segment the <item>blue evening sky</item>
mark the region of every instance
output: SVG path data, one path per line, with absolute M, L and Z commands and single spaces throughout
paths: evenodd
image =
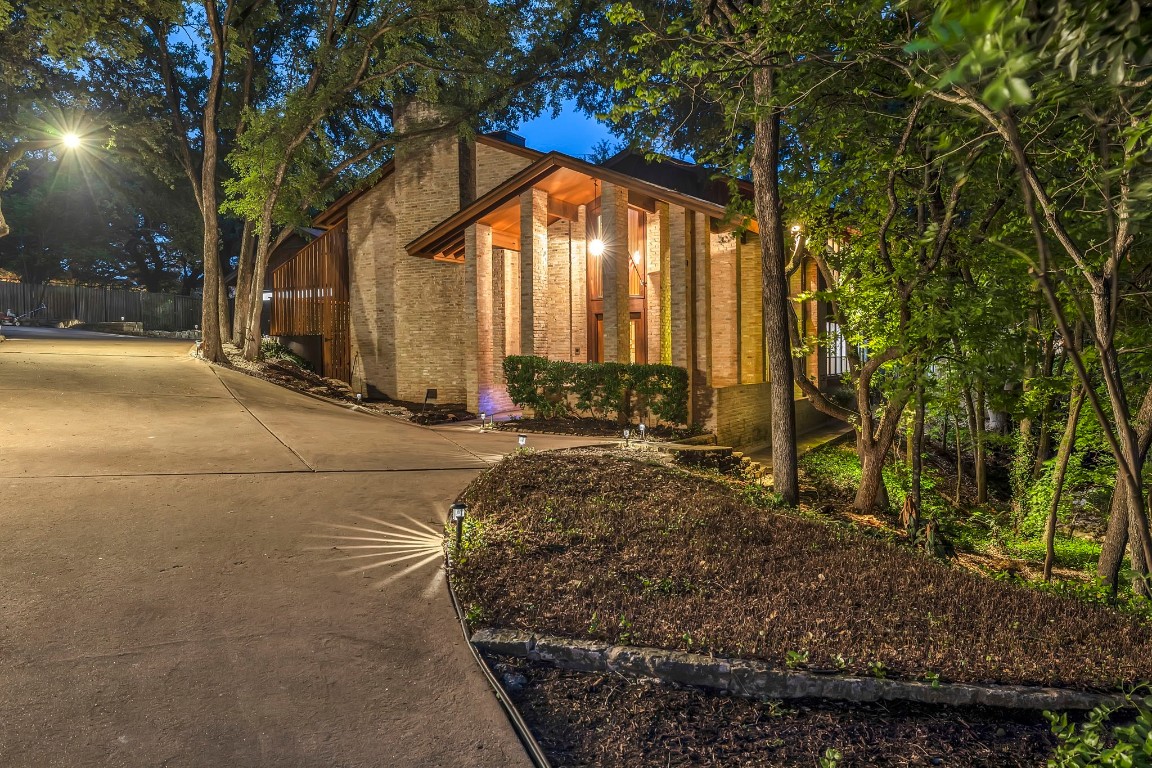
M 581 157 L 590 153 L 594 145 L 605 139 L 613 140 L 606 125 L 597 121 L 591 116 L 580 111 L 572 101 L 565 101 L 561 113 L 555 118 L 547 111 L 537 118 L 510 128 L 513 132 L 524 137 L 529 148 L 545 152 L 555 150 L 572 156 Z

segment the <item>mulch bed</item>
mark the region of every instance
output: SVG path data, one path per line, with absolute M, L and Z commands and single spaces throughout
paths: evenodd
M 558 417 L 553 419 L 535 418 L 515 418 L 510 420 L 493 422 L 493 428 L 504 431 L 611 437 L 622 439 L 624 426 L 610 419 Z M 650 427 L 646 427 L 648 436 L 655 439 L 668 440 L 679 439 L 691 435 L 688 430 L 675 428 L 665 425 L 658 425 Z M 632 435 L 638 438 L 637 424 L 631 424 Z
M 802 668 L 961 682 L 1013 683 L 1104 690 L 1152 678 L 1152 627 L 1109 608 L 993 580 L 853 529 L 751 506 L 729 486 L 667 467 L 589 449 L 513 456 L 479 478 L 466 493 L 472 521 L 465 555 L 455 568 L 454 582 L 474 624 L 737 657 L 749 657 Z
M 785 703 L 754 701 L 654 683 L 559 670 L 519 659 L 490 659 L 495 672 L 506 681 L 506 688 L 555 768 L 575 766 L 621 766 L 663 768 L 670 766 L 814 766 L 830 747 L 841 752 L 840 766 L 931 766 L 1005 768 L 1020 766 L 1043 766 L 1056 744 L 1049 727 L 1040 714 L 1018 714 L 982 709 L 941 709 L 908 704 L 852 705 L 802 700 Z

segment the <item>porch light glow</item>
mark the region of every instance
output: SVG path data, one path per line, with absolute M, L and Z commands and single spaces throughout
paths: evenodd
M 599 238 L 595 238 L 588 242 L 588 249 L 590 254 L 595 257 L 602 256 L 605 250 L 605 245 L 603 240 Z
M 639 250 L 637 250 L 632 253 L 632 261 L 637 265 L 639 265 L 641 260 L 641 254 Z

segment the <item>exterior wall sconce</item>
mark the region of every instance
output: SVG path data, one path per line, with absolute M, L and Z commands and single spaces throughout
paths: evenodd
M 605 244 L 603 240 L 597 237 L 589 241 L 588 246 L 588 251 L 592 256 L 597 257 L 602 256 L 605 250 Z

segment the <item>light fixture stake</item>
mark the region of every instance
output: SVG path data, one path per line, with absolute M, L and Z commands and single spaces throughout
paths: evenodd
M 458 501 L 450 507 L 450 518 L 455 524 L 456 533 L 455 540 L 455 551 L 458 557 L 461 549 L 463 533 L 463 526 L 467 511 L 467 505 Z

